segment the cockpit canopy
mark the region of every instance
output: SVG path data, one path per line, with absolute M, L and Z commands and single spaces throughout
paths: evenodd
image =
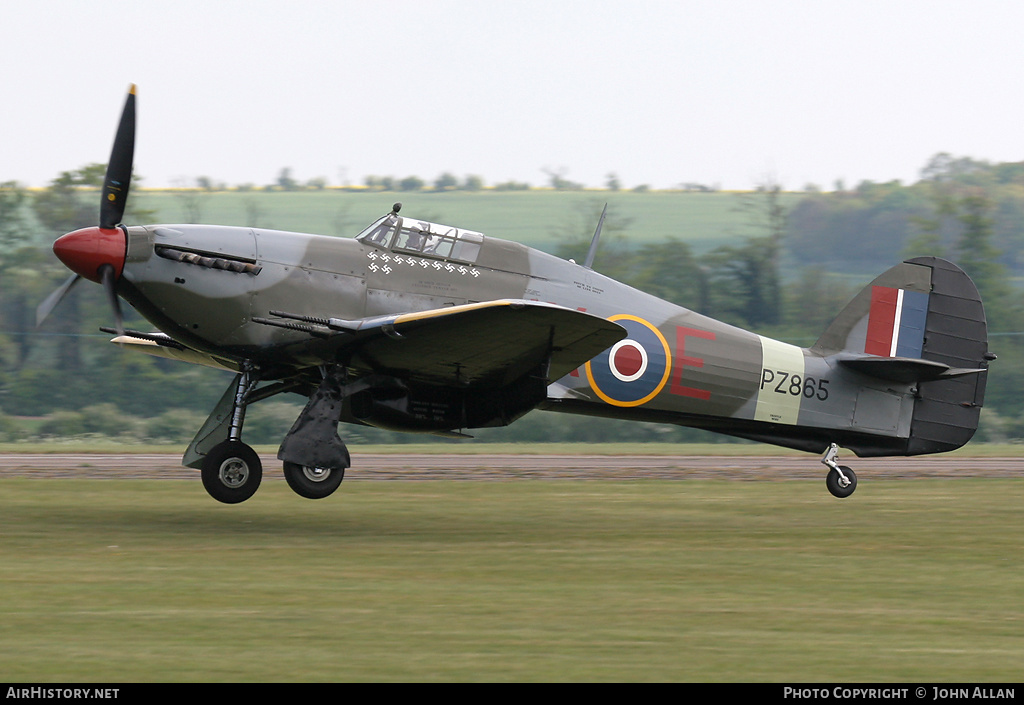
M 391 213 L 379 219 L 362 231 L 356 238 L 364 243 L 395 251 L 420 254 L 424 256 L 469 263 L 476 262 L 484 237 L 481 233 L 400 216 Z

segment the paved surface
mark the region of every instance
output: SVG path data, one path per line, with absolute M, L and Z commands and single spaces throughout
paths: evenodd
M 508 480 L 533 478 L 552 479 L 719 479 L 748 480 L 823 479 L 826 471 L 815 455 L 748 457 L 697 456 L 515 455 L 477 455 L 352 454 L 353 466 L 346 474 L 346 481 L 371 480 Z M 0 477 L 77 478 L 126 479 L 130 478 L 199 479 L 199 470 L 181 467 L 180 454 L 0 454 Z M 854 468 L 860 478 L 955 477 L 1024 477 L 1024 458 L 967 458 L 942 456 L 909 458 L 861 459 L 844 452 L 839 461 Z M 262 455 L 265 480 L 283 479 L 279 461 L 272 455 Z

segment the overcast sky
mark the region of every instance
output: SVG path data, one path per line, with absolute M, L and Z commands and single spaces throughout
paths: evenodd
M 166 186 L 205 176 L 228 183 L 271 184 L 284 166 L 300 181 L 324 176 L 330 184 L 361 183 L 367 175 L 418 176 L 430 181 L 443 172 L 481 175 L 488 185 L 512 179 L 543 186 L 550 170 L 590 186 L 602 186 L 613 171 L 626 187 L 644 184 L 663 189 L 688 181 L 744 190 L 771 176 L 788 188 L 898 179 L 911 184 L 931 155 L 942 152 L 999 162 L 1024 160 L 1024 4 L 1016 0 L 697 1 L 421 0 L 238 1 L 0 0 L 0 178 L 42 187 L 59 172 L 106 160 L 127 86 L 138 83 L 139 116 L 135 168 L 149 186 Z

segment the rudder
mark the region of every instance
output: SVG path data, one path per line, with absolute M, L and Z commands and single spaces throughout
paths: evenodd
M 986 316 L 977 288 L 965 272 L 952 263 L 938 258 L 930 257 L 908 260 L 913 264 L 928 266 L 932 271 L 932 285 L 925 330 L 922 358 L 962 369 L 982 369 L 977 373 L 920 382 L 907 450 L 908 455 L 948 451 L 962 446 L 972 438 L 977 428 L 986 387 L 988 362 L 995 357 L 988 352 Z

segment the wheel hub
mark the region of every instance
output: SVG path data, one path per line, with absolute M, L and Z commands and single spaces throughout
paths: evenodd
M 230 488 L 238 488 L 245 484 L 249 476 L 249 468 L 247 463 L 243 460 L 239 458 L 229 458 L 222 463 L 219 470 L 219 480 L 226 486 Z
M 303 473 L 306 478 L 313 482 L 320 482 L 324 481 L 330 477 L 331 472 L 331 468 L 324 468 L 303 466 Z

